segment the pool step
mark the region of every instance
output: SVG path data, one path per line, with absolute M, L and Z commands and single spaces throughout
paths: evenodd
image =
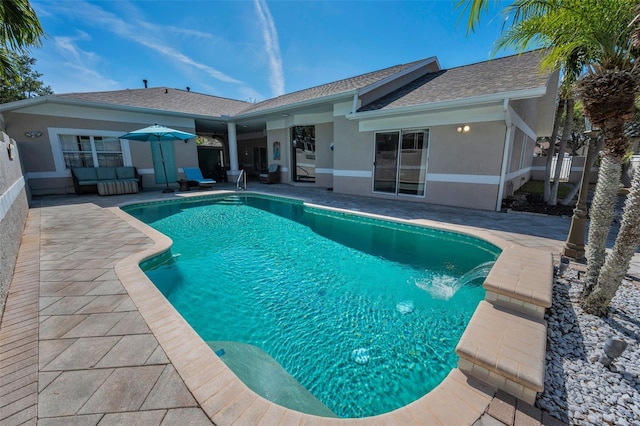
M 505 391 L 530 404 L 535 402 L 537 392 L 542 392 L 544 385 L 547 324 L 543 319 L 528 316 L 502 306 L 483 301 L 478 306 L 462 336 L 456 348 L 456 353 L 459 357 L 458 369 L 482 381 Z
M 552 302 L 553 268 L 553 258 L 551 253 L 535 249 L 523 247 L 514 247 L 502 252 L 485 280 L 483 287 L 487 290 L 486 300 L 496 305 L 500 305 L 539 319 L 543 319 L 545 310 L 551 306 Z
M 234 196 L 229 196 L 217 201 L 217 204 L 230 205 L 241 205 L 245 204 L 244 201 L 244 197 Z

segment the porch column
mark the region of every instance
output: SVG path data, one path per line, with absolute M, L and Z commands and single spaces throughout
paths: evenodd
M 230 170 L 228 173 L 228 178 L 229 182 L 235 182 L 239 176 L 238 157 L 237 139 L 236 132 L 236 124 L 232 122 L 227 123 L 228 134 L 229 152 Z

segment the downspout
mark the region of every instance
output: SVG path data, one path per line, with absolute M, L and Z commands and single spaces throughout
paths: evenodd
M 359 94 L 355 93 L 353 98 L 353 102 L 351 114 L 355 114 L 357 111 L 358 99 L 358 95 Z
M 501 210 L 505 181 L 509 159 L 509 146 L 512 130 L 512 124 L 509 109 L 509 100 L 507 97 L 503 102 L 504 119 L 506 128 L 502 162 L 499 180 L 498 196 L 496 203 L 496 212 Z

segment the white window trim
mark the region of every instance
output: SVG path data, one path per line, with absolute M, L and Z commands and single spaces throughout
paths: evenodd
M 105 137 L 119 138 L 124 132 L 107 131 L 103 130 L 87 129 L 61 128 L 48 128 L 49 140 L 54 162 L 56 174 L 62 177 L 67 176 L 71 176 L 70 170 L 66 169 L 64 158 L 59 136 L 64 135 L 82 136 Z M 125 139 L 120 139 L 122 149 L 123 163 L 124 166 L 132 166 L 131 155 L 130 150 L 129 141 Z M 96 155 L 95 150 L 92 149 L 92 155 Z

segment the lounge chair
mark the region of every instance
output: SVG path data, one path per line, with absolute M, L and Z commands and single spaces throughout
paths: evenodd
M 199 168 L 183 168 L 184 173 L 188 182 L 197 184 L 200 188 L 210 188 L 216 181 L 212 179 L 207 178 L 207 179 L 204 178 Z
M 274 183 L 279 183 L 280 181 L 279 164 L 271 164 L 268 169 L 267 173 L 260 173 L 259 178 L 260 183 L 265 183 L 269 184 Z

